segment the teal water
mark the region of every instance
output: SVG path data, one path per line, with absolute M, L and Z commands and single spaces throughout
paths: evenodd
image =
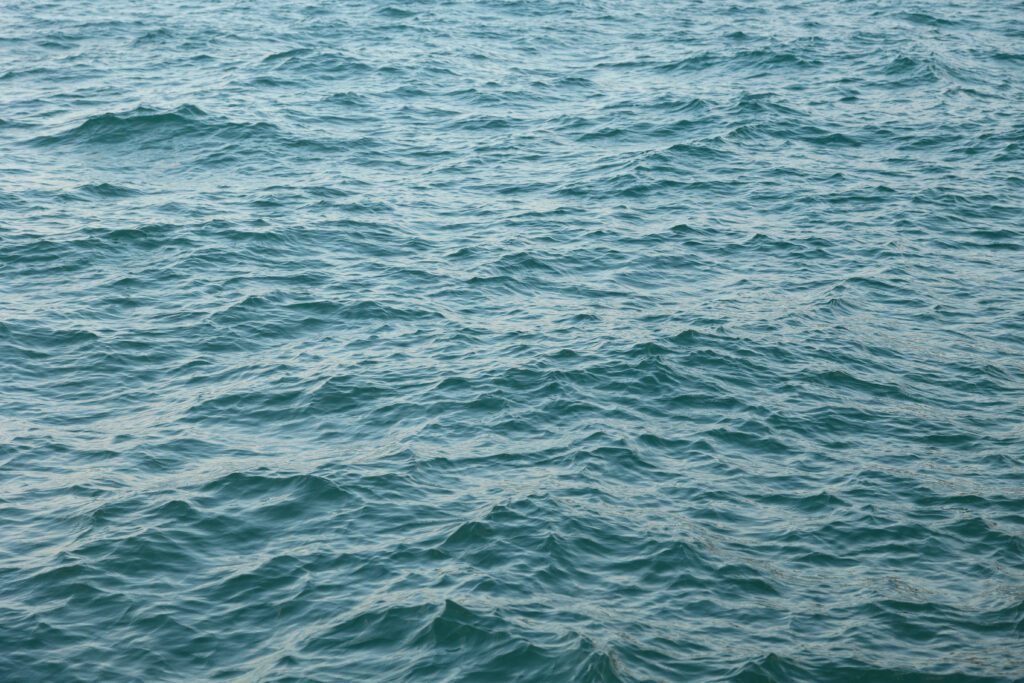
M 551 1 L 271 2 L 267 1 L 7 2 L 0 5 L 0 681 L 1024 681 L 1024 5 L 1019 0 Z

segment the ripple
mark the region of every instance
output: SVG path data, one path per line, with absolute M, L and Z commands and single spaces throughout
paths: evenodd
M 763 681 L 1017 681 L 1024 583 L 1022 267 L 1022 91 L 1019 14 L 1008 3 L 599 3 L 518 1 L 97 4 L 8 2 L 0 60 L 0 454 L 0 680 Z

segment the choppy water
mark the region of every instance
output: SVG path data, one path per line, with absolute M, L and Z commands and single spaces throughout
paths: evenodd
M 506 2 L 15 2 L 0 6 L 0 673 L 3 681 L 1010 681 L 1024 676 L 1024 3 L 1014 1 Z

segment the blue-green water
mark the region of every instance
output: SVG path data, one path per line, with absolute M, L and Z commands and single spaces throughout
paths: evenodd
M 1020 0 L 965 1 L 547 2 L 24 2 L 0 5 L 0 681 L 1007 681 L 1024 679 L 1024 8 Z

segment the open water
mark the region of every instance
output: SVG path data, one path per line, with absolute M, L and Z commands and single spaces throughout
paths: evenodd
M 903 681 L 1008 681 L 1024 679 L 1024 10 L 1021 0 L 548 0 L 28 2 L 0 4 L 0 681 L 135 681 Z

